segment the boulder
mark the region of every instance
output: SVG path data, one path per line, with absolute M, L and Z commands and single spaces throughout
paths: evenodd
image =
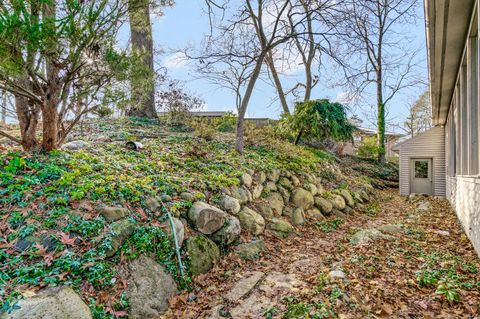
M 157 318 L 165 312 L 169 308 L 169 304 L 168 300 L 178 293 L 177 287 L 175 282 L 170 274 L 166 272 L 164 268 L 153 259 L 142 255 L 139 258 L 129 262 L 121 268 L 119 272 L 122 277 L 125 278 L 128 284 L 125 293 L 129 303 L 129 317 L 139 319 L 143 318 L 150 319 Z
M 282 186 L 282 187 L 291 191 L 294 187 L 291 181 L 286 177 L 280 177 L 280 178 L 277 184 L 279 185 L 277 186 Z
M 290 180 L 291 180 L 294 187 L 298 187 L 302 184 L 301 183 L 298 177 L 292 174 L 291 178 L 290 176 Z
M 291 223 L 294 225 L 302 225 L 305 223 L 305 219 L 304 212 L 302 208 L 295 208 L 292 213 L 291 219 Z
M 314 196 L 318 194 L 318 190 L 315 184 L 311 183 L 309 184 L 308 185 L 308 189 L 312 194 Z
M 351 194 L 348 190 L 344 189 L 340 189 L 342 190 L 339 190 L 339 195 L 341 195 L 345 201 L 346 205 L 353 208 L 355 206 L 355 202 Z
M 266 219 L 270 219 L 274 217 L 274 213 L 272 208 L 271 207 L 268 203 L 259 203 L 255 205 L 258 212 L 261 215 Z
M 161 205 L 159 201 L 154 197 L 150 197 L 146 199 L 145 204 L 148 209 L 152 212 L 154 212 L 158 211 L 161 207 Z
M 184 225 L 181 220 L 175 217 L 172 217 L 173 222 L 175 230 L 175 232 L 179 247 L 181 247 L 185 238 L 185 229 Z M 172 247 L 175 247 L 175 242 L 174 233 L 173 233 L 171 224 L 170 219 L 167 219 L 166 221 L 162 223 L 162 228 L 164 228 L 167 235 L 172 245 Z
M 273 192 L 277 191 L 277 186 L 274 182 L 270 181 L 268 181 L 265 185 L 263 191 L 266 193 Z
M 90 319 L 92 316 L 89 307 L 85 304 L 80 296 L 71 288 L 67 286 L 60 286 L 40 290 L 39 292 L 32 296 L 27 298 L 18 300 L 18 303 L 11 313 L 3 313 L 0 317 L 2 319 L 62 319 L 66 318 L 73 319 Z
M 279 186 L 277 187 L 278 193 L 280 193 L 282 197 L 285 204 L 289 203 L 290 199 L 290 191 L 285 188 L 281 186 Z
M 128 219 L 122 219 L 111 224 L 110 227 L 109 235 L 111 238 L 111 242 L 110 247 L 106 250 L 105 254 L 107 258 L 112 257 L 118 250 L 122 246 L 125 241 L 133 232 L 135 228 L 135 223 Z
M 261 197 L 262 191 L 263 193 L 263 188 L 264 188 L 262 184 L 259 184 L 255 186 L 252 191 L 252 199 L 255 200 Z
M 305 212 L 305 216 L 308 218 L 318 220 L 324 219 L 325 218 L 319 209 L 315 208 L 313 208 Z
M 279 216 L 281 216 L 284 207 L 284 203 L 283 198 L 280 194 L 276 192 L 272 192 L 267 196 L 266 200 L 270 207 L 272 208 L 274 215 Z
M 263 240 L 256 240 L 251 242 L 238 245 L 235 251 L 235 253 L 243 259 L 249 260 L 257 258 L 264 249 L 265 251 L 265 244 Z
M 279 169 L 274 169 L 268 173 L 266 177 L 267 177 L 267 180 L 272 181 L 274 183 L 276 183 L 278 180 L 280 176 L 281 172 Z
M 334 196 L 330 199 L 333 206 L 333 208 L 337 209 L 338 210 L 342 210 L 344 209 L 346 205 L 345 201 L 343 197 L 339 195 L 332 195 Z
M 263 217 L 259 214 L 248 207 L 245 207 L 239 212 L 238 217 L 240 221 L 241 228 L 255 235 L 259 235 L 264 231 L 265 227 L 265 221 Z
M 73 141 L 63 144 L 61 147 L 61 149 L 68 150 L 80 150 L 89 147 L 89 143 L 81 140 L 75 140 L 77 141 Z
M 279 218 L 274 218 L 268 223 L 268 228 L 275 236 L 283 238 L 287 237 L 293 230 L 293 228 L 291 224 L 284 220 Z
M 307 210 L 313 207 L 314 201 L 313 194 L 308 191 L 302 188 L 298 188 L 294 190 L 291 198 L 291 202 L 297 207 Z
M 253 180 L 251 175 L 247 173 L 243 173 L 240 178 L 240 180 L 241 184 L 247 186 L 245 187 L 250 188 L 252 185 Z
M 188 213 L 188 217 L 190 222 L 195 226 L 197 230 L 204 234 L 208 235 L 213 233 L 217 231 L 224 226 L 224 224 L 228 215 L 223 211 L 204 202 L 195 202 L 190 209 Z
M 240 186 L 238 187 L 234 186 L 230 188 L 230 196 L 231 196 L 235 198 L 239 201 L 242 206 L 252 200 L 252 195 L 248 189 L 244 186 Z
M 189 237 L 186 241 L 186 249 L 190 258 L 190 267 L 191 273 L 195 276 L 206 272 L 210 270 L 213 266 L 220 258 L 220 251 L 216 244 L 212 241 L 203 235 L 198 235 Z
M 127 208 L 110 206 L 108 207 L 103 207 L 99 210 L 101 215 L 109 222 L 116 221 L 120 219 L 124 218 L 128 216 L 129 212 Z
M 221 229 L 212 234 L 210 238 L 219 245 L 224 246 L 230 245 L 236 241 L 239 237 L 241 232 L 241 227 L 238 218 L 232 216 L 228 216 L 224 225 Z
M 321 197 L 315 197 L 314 200 L 315 206 L 324 214 L 330 214 L 333 208 L 332 202 L 331 202 L 328 200 Z
M 180 198 L 186 201 L 193 202 L 197 199 L 196 198 L 194 194 L 187 192 L 183 192 L 180 194 Z
M 235 198 L 228 195 L 223 195 L 219 203 L 220 208 L 227 212 L 228 213 L 235 215 L 237 215 L 241 208 L 241 206 L 239 200 Z

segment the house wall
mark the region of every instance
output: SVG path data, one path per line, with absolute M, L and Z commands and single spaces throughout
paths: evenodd
M 446 119 L 445 129 L 447 197 L 455 211 L 465 231 L 480 256 L 480 173 L 479 122 L 480 106 L 478 93 L 480 83 L 478 79 L 479 69 L 478 21 L 476 12 L 473 12 L 469 30 L 465 37 L 465 48 L 458 72 L 453 94 Z
M 416 136 L 410 140 L 399 146 L 400 159 L 399 162 L 399 173 L 400 195 L 410 195 L 410 164 L 412 158 L 432 158 L 433 162 L 432 165 L 434 190 L 433 191 L 435 196 L 445 197 L 446 193 L 445 176 L 445 140 L 443 127 L 437 126 L 428 131 Z

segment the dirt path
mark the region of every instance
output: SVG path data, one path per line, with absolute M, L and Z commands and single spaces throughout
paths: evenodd
M 445 200 L 436 199 L 420 200 L 414 204 L 397 195 L 397 190 L 387 190 L 379 193 L 376 201 L 348 215 L 343 222 L 332 217 L 321 223 L 309 223 L 288 238 L 281 240 L 267 234 L 263 238 L 267 247 L 259 259 L 251 261 L 242 260 L 234 253 L 230 253 L 209 273 L 195 278 L 195 291 L 176 297 L 172 302 L 172 309 L 164 318 L 394 318 L 474 318 L 480 314 L 480 261 Z M 357 246 L 352 243 L 359 236 L 358 231 L 365 230 Z

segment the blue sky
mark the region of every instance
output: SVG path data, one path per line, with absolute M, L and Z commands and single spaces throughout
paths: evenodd
M 200 96 L 206 103 L 206 109 L 210 111 L 235 110 L 235 103 L 233 94 L 225 89 L 219 89 L 206 81 L 196 79 L 189 66 L 175 59 L 175 50 L 190 46 L 198 45 L 204 36 L 209 30 L 208 16 L 204 12 L 204 0 L 193 0 L 183 1 L 179 0 L 174 7 L 165 9 L 163 16 L 152 16 L 155 48 L 164 52 L 156 56 L 155 61 L 156 67 L 166 66 L 171 77 L 181 80 L 190 91 Z M 261 117 L 278 118 L 281 112 L 280 104 L 273 100 L 276 96 L 276 92 L 272 86 L 260 81 L 257 86 L 252 97 L 247 113 L 248 117 Z M 388 112 L 388 124 L 402 124 L 408 111 L 408 106 L 421 92 L 425 88 L 414 88 L 399 93 L 391 102 Z M 422 76 L 427 77 L 424 21 L 423 16 L 423 8 L 419 6 L 419 13 L 422 17 L 415 26 L 403 27 L 402 32 L 413 37 L 413 46 L 421 49 L 417 59 L 421 65 L 420 72 Z M 338 87 L 334 88 L 328 87 L 325 83 L 321 83 L 313 91 L 312 98 L 328 98 L 335 100 L 346 93 L 344 88 Z M 364 119 L 362 126 L 372 127 L 371 119 L 373 112 L 367 102 L 359 105 L 352 105 L 350 113 L 355 114 Z M 374 90 L 369 90 L 365 96 L 367 101 L 375 102 L 375 94 Z M 295 76 L 302 76 L 300 72 L 283 78 L 287 82 L 294 80 Z M 321 78 L 327 78 L 329 74 L 321 74 Z M 390 126 L 390 130 L 401 131 Z

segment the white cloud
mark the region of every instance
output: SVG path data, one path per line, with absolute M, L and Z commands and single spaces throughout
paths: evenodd
M 184 53 L 182 52 L 177 52 L 168 56 L 164 59 L 163 63 L 165 67 L 171 70 L 174 69 L 181 69 L 186 67 L 187 63 L 187 59 Z

